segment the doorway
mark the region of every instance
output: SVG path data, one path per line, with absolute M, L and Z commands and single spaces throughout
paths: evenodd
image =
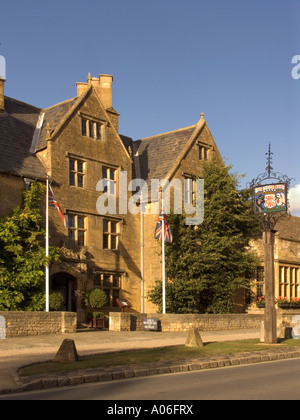
M 57 291 L 61 292 L 64 298 L 64 302 L 63 306 L 58 311 L 66 311 L 77 312 L 76 297 L 77 283 L 76 278 L 71 275 L 67 273 L 58 273 L 53 275 L 51 279 L 51 288 L 53 291 Z

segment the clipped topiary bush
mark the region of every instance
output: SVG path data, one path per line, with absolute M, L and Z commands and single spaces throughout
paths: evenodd
M 49 308 L 52 310 L 56 311 L 60 309 L 63 305 L 65 300 L 61 292 L 57 291 L 53 291 L 49 296 Z
M 107 305 L 108 301 L 107 295 L 103 290 L 95 288 L 90 290 L 86 292 L 84 301 L 85 301 L 86 306 L 93 308 L 100 308 L 106 305 Z

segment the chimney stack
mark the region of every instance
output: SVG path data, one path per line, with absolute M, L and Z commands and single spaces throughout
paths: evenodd
M 4 111 L 4 87 L 5 79 L 2 78 L 0 74 L 0 111 Z
M 110 120 L 112 124 L 118 133 L 118 126 L 119 114 L 113 109 L 112 102 L 112 89 L 113 75 L 108 75 L 100 74 L 99 77 L 91 77 L 89 72 L 86 84 L 83 82 L 76 82 L 77 88 L 77 95 L 78 97 L 84 93 L 91 86 L 92 86 L 102 103 L 109 115 Z
M 113 76 L 111 75 L 99 75 L 99 95 L 102 102 L 104 104 L 105 108 L 108 108 L 112 107 L 112 88 Z
M 77 82 L 77 96 L 79 96 L 91 85 L 93 86 L 101 101 L 106 109 L 112 107 L 112 87 L 113 75 L 99 75 L 99 77 L 91 77 L 89 72 L 87 83 Z

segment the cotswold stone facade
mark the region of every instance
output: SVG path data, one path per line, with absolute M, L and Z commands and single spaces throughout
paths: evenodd
M 120 135 L 118 128 L 119 114 L 113 107 L 112 89 L 113 77 L 109 75 L 88 76 L 87 82 L 76 83 L 76 96 L 46 109 L 40 109 L 5 96 L 0 99 L 4 105 L 0 109 L 0 216 L 8 215 L 12 209 L 20 203 L 21 194 L 34 178 L 45 184 L 47 176 L 56 198 L 68 223 L 68 227 L 64 226 L 56 209 L 50 207 L 50 245 L 59 246 L 61 251 L 61 262 L 50 265 L 50 289 L 61 291 L 65 298 L 65 305 L 60 309 L 64 311 L 77 312 L 79 324 L 85 322 L 87 313 L 83 300 L 85 292 L 93 288 L 102 288 L 108 296 L 108 304 L 104 312 L 121 312 L 118 299 L 128 299 L 133 312 L 155 312 L 157 308 L 147 300 L 147 293 L 157 279 L 161 279 L 161 247 L 153 237 L 158 214 L 151 214 L 150 204 L 147 214 L 119 211 L 119 203 L 127 208 L 132 195 L 130 184 L 133 179 L 145 180 L 149 188 L 153 179 L 179 180 L 186 188 L 181 201 L 193 202 L 195 195 L 195 180 L 202 177 L 202 163 L 206 160 L 213 160 L 222 165 L 223 161 L 203 115 L 194 125 L 147 138 L 136 140 Z M 292 243 L 290 238 L 282 239 L 281 246 L 284 251 L 284 261 L 292 261 L 296 268 L 300 265 L 298 250 L 293 249 L 299 241 L 299 233 Z M 110 199 L 116 204 L 116 211 L 105 214 L 99 214 L 99 207 L 105 206 Z M 127 198 L 121 197 L 119 191 L 127 190 Z M 0 80 L 1 88 L 5 81 Z
M 290 215 L 286 215 L 279 219 L 275 227 L 274 260 L 275 284 L 275 298 L 281 297 L 285 297 L 289 299 L 296 298 L 300 298 L 300 218 Z M 252 248 L 256 250 L 259 258 L 260 264 L 257 268 L 255 279 L 256 284 L 253 290 L 255 297 L 264 296 L 265 292 L 264 275 L 264 252 L 262 238 L 252 243 Z M 254 300 L 250 308 L 252 312 L 256 308 Z
M 195 178 L 202 178 L 202 161 L 212 159 L 222 163 L 222 159 L 202 113 L 200 119 L 195 125 L 155 136 L 135 141 L 118 133 L 118 112 L 113 108 L 112 91 L 113 76 L 101 75 L 93 78 L 89 75 L 86 83 L 76 83 L 77 96 L 43 110 L 4 96 L 4 109 L 0 109 L 0 143 L 3 151 L 0 161 L 0 215 L 6 215 L 19 204 L 22 192 L 34 178 L 44 183 L 48 176 L 53 191 L 68 223 L 68 227 L 64 226 L 55 208 L 50 208 L 50 245 L 61 247 L 61 262 L 50 266 L 50 290 L 60 290 L 65 297 L 65 305 L 60 310 L 77 312 L 79 323 L 86 321 L 87 310 L 83 301 L 85 292 L 93 288 L 101 288 L 107 293 L 108 303 L 105 312 L 120 311 L 117 299 L 124 298 L 130 302 L 132 311 L 153 311 L 157 308 L 147 300 L 147 293 L 156 280 L 161 278 L 160 247 L 154 239 L 154 231 L 158 215 L 150 213 L 143 215 L 139 212 L 132 214 L 128 211 L 128 203 L 133 193 L 128 186 L 131 181 L 138 178 L 146 181 L 150 187 L 151 179 L 188 180 L 189 200 L 193 200 L 195 193 Z M 103 194 L 115 200 L 116 212 L 100 215 L 97 206 Z M 119 212 L 121 173 L 126 174 L 125 183 L 123 178 L 122 191 L 127 190 L 127 198 L 121 202 L 126 211 Z M 165 156 L 163 164 L 160 158 L 161 154 Z M 101 179 L 104 185 L 98 184 Z

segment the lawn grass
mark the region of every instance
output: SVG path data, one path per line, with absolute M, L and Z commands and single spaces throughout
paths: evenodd
M 100 367 L 106 367 L 120 365 L 126 365 L 141 364 L 157 362 L 180 360 L 192 358 L 199 358 L 218 355 L 225 355 L 242 352 L 262 351 L 277 348 L 284 348 L 300 346 L 300 340 L 288 339 L 290 340 L 279 340 L 279 345 L 262 345 L 257 338 L 256 339 L 242 340 L 223 342 L 205 343 L 203 347 L 197 348 L 186 347 L 183 345 L 139 350 L 110 353 L 80 357 L 77 362 L 47 362 L 34 364 L 23 368 L 18 372 L 20 376 L 25 376 L 75 370 L 82 369 L 88 369 Z

